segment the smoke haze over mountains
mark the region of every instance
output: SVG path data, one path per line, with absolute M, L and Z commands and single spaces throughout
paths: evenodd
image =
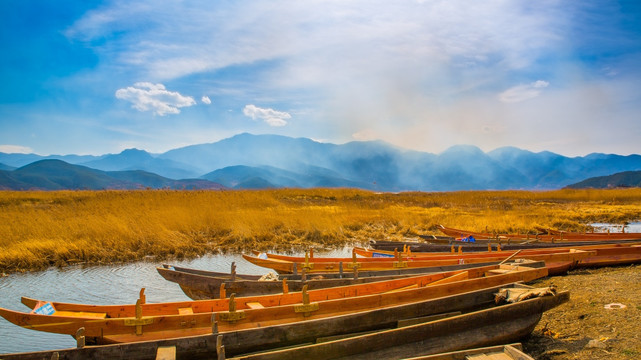
M 62 160 L 55 163 L 47 163 L 47 172 L 39 173 L 41 177 L 65 177 L 65 170 L 80 173 L 97 170 L 117 179 L 132 180 L 121 173 L 138 172 L 134 184 L 124 185 L 106 180 L 102 182 L 116 188 L 167 187 L 180 188 L 186 184 L 173 184 L 171 180 L 192 179 L 191 188 L 215 188 L 219 185 L 229 188 L 332 187 L 351 187 L 381 191 L 451 191 L 455 190 L 556 189 L 596 176 L 603 176 L 625 171 L 641 170 L 641 155 L 592 154 L 585 157 L 568 157 L 550 152 L 535 153 L 513 147 L 505 147 L 486 153 L 474 146 L 454 146 L 439 154 L 420 152 L 400 148 L 381 141 L 352 142 L 341 145 L 317 142 L 306 138 L 294 138 L 277 135 L 255 135 L 244 133 L 221 141 L 178 148 L 159 154 L 152 154 L 143 150 L 131 149 L 119 153 L 92 157 L 75 155 L 55 156 L 48 159 Z M 33 167 L 27 164 L 49 158 L 33 155 L 0 153 L 0 162 L 4 167 L 5 188 L 16 188 L 6 184 L 22 181 L 20 175 L 27 171 L 33 176 Z M 19 189 L 38 188 L 25 183 Z M 85 188 L 100 188 L 100 186 L 84 184 Z M 146 174 L 147 181 L 142 181 L 141 171 Z M 154 183 L 148 180 L 153 176 L 157 177 Z M 81 181 L 76 188 L 84 188 Z

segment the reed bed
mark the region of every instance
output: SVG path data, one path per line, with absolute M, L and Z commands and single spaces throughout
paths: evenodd
M 338 247 L 374 239 L 403 239 L 425 234 L 438 234 L 437 225 L 500 233 L 535 233 L 537 226 L 576 231 L 589 230 L 589 223 L 600 222 L 624 224 L 641 218 L 641 189 L 530 191 L 493 191 L 377 193 L 352 189 L 278 189 L 254 191 L 173 191 L 169 190 L 20 192 L 0 191 L 0 272 L 36 270 L 75 263 L 98 264 L 146 259 L 187 258 L 214 252 L 240 252 L 254 249 L 284 251 Z

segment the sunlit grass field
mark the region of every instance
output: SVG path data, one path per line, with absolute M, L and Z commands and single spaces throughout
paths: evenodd
M 622 224 L 641 219 L 641 189 L 531 191 L 500 191 L 378 193 L 352 189 L 280 189 L 255 191 L 167 191 L 163 190 L 111 191 L 0 192 L 0 272 L 35 270 L 81 262 L 95 264 L 145 259 L 184 258 L 214 252 L 240 252 L 254 249 L 283 251 L 335 247 L 376 239 L 402 239 L 415 237 L 420 234 L 439 234 L 436 224 L 466 229 L 502 233 L 533 233 L 537 227 L 549 227 L 566 230 L 587 230 L 587 223 L 602 222 Z

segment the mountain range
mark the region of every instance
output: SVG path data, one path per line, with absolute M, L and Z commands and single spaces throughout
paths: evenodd
M 99 156 L 14 154 L 0 153 L 0 189 L 29 189 L 176 188 L 232 188 L 245 189 L 291 187 L 305 188 L 316 187 L 352 187 L 380 191 L 437 191 L 523 189 L 527 190 L 563 188 L 593 177 L 606 176 L 621 172 L 641 170 L 641 155 L 593 154 L 582 157 L 567 157 L 547 151 L 536 153 L 514 147 L 503 147 L 486 153 L 474 146 L 457 145 L 437 154 L 402 149 L 381 141 L 352 142 L 341 145 L 317 142 L 306 138 L 294 138 L 276 135 L 255 135 L 244 133 L 213 143 L 194 145 L 175 149 L 159 154 L 152 154 L 143 150 L 129 149 L 117 154 L 108 154 Z
M 0 189 L 15 190 L 26 190 L 30 189 L 49 190 L 82 189 L 90 190 L 113 189 L 143 189 L 147 188 L 192 189 L 221 189 L 222 185 L 202 179 L 173 180 L 151 173 L 139 170 L 121 171 L 102 171 L 79 165 L 73 165 L 61 160 L 50 159 L 36 161 L 27 165 L 11 171 L 0 171 Z

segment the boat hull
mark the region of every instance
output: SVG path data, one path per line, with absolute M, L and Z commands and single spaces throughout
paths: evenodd
M 450 237 L 461 238 L 472 236 L 479 239 L 512 240 L 536 240 L 545 242 L 564 241 L 572 242 L 577 241 L 590 241 L 619 240 L 624 240 L 641 241 L 641 233 L 580 233 L 564 232 L 548 230 L 546 234 L 496 234 L 477 232 L 446 227 L 439 225 L 439 230 Z
M 489 250 L 493 251 L 504 250 L 524 250 L 546 248 L 579 247 L 597 245 L 632 244 L 639 243 L 639 240 L 605 240 L 562 242 L 542 242 L 531 240 L 529 241 L 525 240 L 511 241 L 501 240 L 503 241 L 482 242 L 480 241 L 474 242 L 452 241 L 447 243 L 417 242 L 377 241 L 370 242 L 370 247 L 376 250 L 387 251 L 392 251 L 430 252 L 435 252 L 446 253 L 454 251 L 459 251 L 459 247 L 464 252 L 484 252 Z
M 399 304 L 358 312 L 353 312 L 333 317 L 307 320 L 295 323 L 220 333 L 227 357 L 280 347 L 315 342 L 319 339 L 337 335 L 396 328 L 401 320 L 458 312 L 465 314 L 482 309 L 498 309 L 495 304 L 495 294 L 502 288 L 518 288 L 524 286 L 519 284 L 492 286 L 477 290 L 404 304 Z M 162 347 L 174 347 L 176 352 L 176 358 L 205 359 L 216 358 L 217 333 L 189 337 L 100 346 L 88 346 L 78 349 L 67 349 L 29 353 L 0 355 L 5 360 L 51 359 L 55 352 L 59 359 L 75 360 L 80 359 L 155 359 L 158 349 Z M 542 304 L 535 306 L 540 312 L 569 300 L 568 292 L 562 292 L 553 297 L 554 301 L 546 302 L 547 307 Z M 438 330 L 432 330 L 432 336 L 440 330 L 441 335 L 452 333 L 447 329 L 449 324 L 441 324 Z M 455 350 L 457 346 L 438 347 L 443 351 Z M 529 327 L 518 331 L 518 336 L 528 333 Z M 485 316 L 494 322 L 497 312 Z M 499 336 L 494 341 L 501 340 L 512 336 Z M 535 311 L 533 320 L 538 321 L 539 314 Z M 469 326 L 474 325 L 464 320 Z M 442 320 L 432 320 L 437 323 Z
M 478 311 L 431 322 L 394 329 L 322 343 L 237 357 L 246 360 L 297 359 L 303 358 L 308 359 L 401 359 L 414 356 L 426 355 L 469 348 L 503 344 L 517 341 L 531 333 L 539 321 L 543 312 L 555 307 L 569 300 L 569 293 L 530 299 L 517 303 Z
M 315 263 L 316 257 L 305 262 L 295 262 L 277 259 L 264 259 L 259 257 L 243 254 L 243 258 L 255 265 L 271 269 L 281 274 L 292 273 L 304 269 L 309 273 L 326 272 L 338 272 L 340 268 L 350 271 L 356 266 L 359 271 L 364 270 L 376 271 L 400 268 L 420 268 L 425 267 L 476 263 L 506 260 L 511 254 L 496 253 L 477 257 L 473 255 L 449 256 L 445 258 L 421 259 L 404 260 L 379 258 L 378 261 L 367 261 L 361 262 L 357 259 L 356 261 L 343 261 L 339 258 L 332 261 L 325 259 Z M 518 254 L 513 259 L 525 259 L 537 261 L 544 261 L 548 264 L 569 263 L 570 267 L 582 259 L 595 255 L 595 251 L 587 251 L 571 249 L 556 253 Z
M 205 270 L 197 273 L 179 271 L 178 268 L 158 267 L 158 271 L 166 280 L 177 283 L 186 295 L 194 300 L 215 299 L 220 298 L 220 289 L 223 284 L 227 298 L 233 293 L 237 296 L 248 296 L 274 294 L 283 292 L 283 285 L 281 281 L 238 280 L 230 282 L 229 277 L 207 276 Z M 497 261 L 477 264 L 467 264 L 409 269 L 403 269 L 384 271 L 367 271 L 359 272 L 356 280 L 353 273 L 344 273 L 340 278 L 338 273 L 323 273 L 311 274 L 305 281 L 301 280 L 301 276 L 280 276 L 286 279 L 287 286 L 289 291 L 302 291 L 303 286 L 307 285 L 310 290 L 378 281 L 388 280 L 424 274 L 468 269 L 479 266 L 498 265 Z M 545 262 L 529 262 L 520 264 L 530 267 L 545 267 Z
M 305 303 L 303 293 L 294 293 L 235 299 L 235 303 L 238 308 L 233 311 L 216 311 L 220 331 L 230 331 L 275 325 L 279 325 L 361 311 L 462 293 L 519 281 L 530 281 L 546 276 L 547 268 L 530 268 L 522 266 L 492 266 L 448 273 L 442 273 L 343 287 L 315 290 L 307 293 L 309 301 Z M 145 314 L 144 308 L 138 318 L 91 318 L 23 313 L 0 308 L 0 315 L 16 325 L 36 330 L 73 335 L 81 327 L 85 327 L 85 337 L 94 339 L 97 343 L 107 343 L 155 340 L 180 336 L 200 335 L 210 333 L 212 312 L 207 311 L 207 304 L 229 301 L 225 299 L 202 302 L 192 302 L 194 308 L 200 307 L 202 312 L 178 315 L 172 307 L 169 314 L 161 314 L 162 308 L 169 309 L 165 304 L 147 304 L 147 312 L 159 312 L 155 315 Z M 82 311 L 96 308 L 90 305 L 53 303 L 60 309 Z M 261 305 L 254 308 L 250 304 Z

